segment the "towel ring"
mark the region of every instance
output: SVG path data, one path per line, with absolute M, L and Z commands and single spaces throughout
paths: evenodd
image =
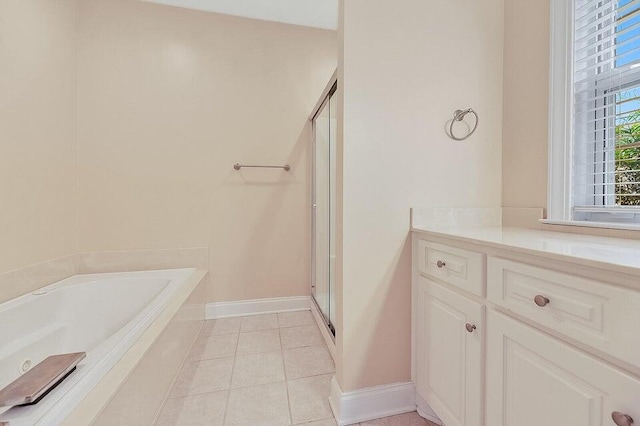
M 460 141 L 465 140 L 471 136 L 476 130 L 478 126 L 479 119 L 478 114 L 471 108 L 464 110 L 456 110 L 454 113 L 453 119 L 451 122 L 449 129 L 449 135 L 453 140 Z M 455 123 L 463 120 L 465 116 L 470 113 L 475 116 L 475 124 L 473 128 L 466 136 L 462 137 L 456 137 L 453 132 L 453 127 Z

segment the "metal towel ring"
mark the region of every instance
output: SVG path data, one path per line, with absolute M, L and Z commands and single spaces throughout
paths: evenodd
M 479 119 L 478 114 L 471 108 L 464 110 L 456 110 L 454 113 L 453 119 L 451 122 L 449 129 L 449 135 L 453 140 L 460 141 L 465 140 L 471 136 L 476 130 L 478 126 Z M 462 137 L 456 137 L 453 133 L 453 127 L 455 123 L 463 120 L 465 116 L 471 112 L 475 117 L 475 124 L 473 128 L 466 136 Z

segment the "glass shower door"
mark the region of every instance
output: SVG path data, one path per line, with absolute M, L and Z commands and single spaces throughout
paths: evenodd
M 315 301 L 323 315 L 329 329 L 335 334 L 333 325 L 335 321 L 335 226 L 335 193 L 336 187 L 335 172 L 335 152 L 337 120 L 335 94 L 335 84 L 313 120 L 313 217 L 312 282 L 312 293 Z

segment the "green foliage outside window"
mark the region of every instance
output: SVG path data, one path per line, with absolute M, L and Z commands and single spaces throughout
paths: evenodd
M 616 167 L 615 179 L 616 187 L 616 205 L 623 206 L 640 206 L 640 111 L 635 111 L 619 120 L 616 129 L 616 149 L 615 153 Z M 630 145 L 627 149 L 624 147 Z

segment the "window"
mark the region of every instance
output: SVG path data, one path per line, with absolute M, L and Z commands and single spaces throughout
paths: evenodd
M 552 45 L 552 63 L 550 183 L 549 216 L 550 220 L 626 223 L 640 225 L 640 0 L 553 0 Z

